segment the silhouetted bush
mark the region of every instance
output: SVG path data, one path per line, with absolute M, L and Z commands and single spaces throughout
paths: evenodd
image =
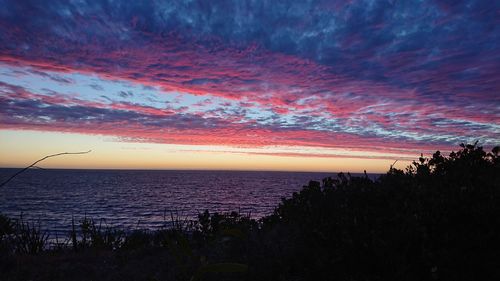
M 302 191 L 283 201 L 273 214 L 265 219 L 262 229 L 268 232 L 267 241 L 274 241 L 265 245 L 265 254 L 276 253 L 261 263 L 274 263 L 265 275 L 273 271 L 275 279 L 298 279 L 305 280 L 313 276 L 318 279 L 357 280 L 425 280 L 429 279 L 464 280 L 474 280 L 481 274 L 488 273 L 490 277 L 499 275 L 500 271 L 495 264 L 500 264 L 498 253 L 500 246 L 500 169 L 498 148 L 487 154 L 478 145 L 462 145 L 462 149 L 446 158 L 438 151 L 429 159 L 421 158 L 404 170 L 392 169 L 375 181 L 365 177 L 353 177 L 340 173 L 336 179 L 325 179 L 322 186 L 319 182 L 310 182 Z
M 2 254 L 11 251 L 11 236 L 13 235 L 14 231 L 14 222 L 9 218 L 5 216 L 0 214 L 0 254 Z
M 26 251 L 18 251 L 31 244 L 13 238 L 28 234 L 28 241 L 42 241 L 44 237 L 39 230 L 16 226 L 16 222 L 0 215 L 0 236 L 3 253 L 10 253 L 1 261 L 15 266 L 0 266 L 5 280 L 255 280 L 500 280 L 500 163 L 498 146 L 488 153 L 476 144 L 461 146 L 460 150 L 444 157 L 438 150 L 430 159 L 421 157 L 404 170 L 392 169 L 374 181 L 367 176 L 357 177 L 341 173 L 334 178 L 326 178 L 321 183 L 312 181 L 299 192 L 282 201 L 272 214 L 257 221 L 235 212 L 222 214 L 205 212 L 200 214 L 196 222 L 175 220 L 172 228 L 155 231 L 138 230 L 127 233 L 98 225 L 91 219 L 82 220 L 78 227 L 74 226 L 70 239 L 72 246 L 65 250 L 40 252 L 43 247 L 36 243 Z
M 72 246 L 75 251 L 81 249 L 91 248 L 96 249 L 115 250 L 121 247 L 125 239 L 123 231 L 107 226 L 105 221 L 101 220 L 98 225 L 93 219 L 85 217 L 79 224 L 80 233 L 76 230 L 73 221 L 72 230 L 70 237 L 72 242 Z M 80 239 L 76 238 L 80 236 Z

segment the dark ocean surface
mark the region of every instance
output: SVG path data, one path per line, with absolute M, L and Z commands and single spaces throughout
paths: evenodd
M 0 190 L 0 212 L 12 218 L 23 218 L 40 224 L 41 228 L 50 232 L 66 232 L 70 230 L 72 217 L 78 222 L 86 216 L 110 226 L 116 226 L 126 229 L 155 229 L 170 223 L 171 218 L 190 219 L 196 218 L 197 214 L 207 209 L 211 212 L 239 211 L 257 218 L 271 214 L 283 197 L 290 197 L 292 193 L 298 191 L 311 180 L 319 180 L 328 176 L 335 176 L 335 173 L 276 172 L 210 171 L 166 171 L 144 170 L 38 170 L 32 169 L 18 176 Z M 18 170 L 14 169 L 0 169 L 0 180 L 4 180 Z

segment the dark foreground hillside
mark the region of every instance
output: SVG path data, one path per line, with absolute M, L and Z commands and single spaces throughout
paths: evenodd
M 104 227 L 90 219 L 75 223 L 71 236 L 58 239 L 59 243 L 48 249 L 47 238 L 41 230 L 29 223 L 0 216 L 0 280 L 500 280 L 500 163 L 498 146 L 488 153 L 476 145 L 463 145 L 459 151 L 446 156 L 436 152 L 431 159 L 421 158 L 405 170 L 391 169 L 375 182 L 366 177 L 352 177 L 341 173 L 335 178 L 324 179 L 322 183 L 311 181 L 302 191 L 283 201 L 272 215 L 256 221 L 236 213 L 226 214 L 201 213 L 197 222 L 177 221 L 173 228 L 155 232 L 139 231 L 128 233 Z

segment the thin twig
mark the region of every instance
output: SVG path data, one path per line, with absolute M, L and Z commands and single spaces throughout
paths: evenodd
M 31 168 L 43 170 L 47 170 L 46 169 L 38 166 L 32 166 Z
M 9 178 L 5 181 L 0 184 L 0 187 L 2 187 L 12 180 L 14 178 L 25 171 L 33 167 L 38 163 L 49 158 L 64 155 L 82 154 L 86 154 L 91 152 L 91 150 L 87 150 L 89 151 L 79 152 L 69 152 L 59 153 L 51 155 L 46 156 L 36 161 L 32 164 L 26 167 L 14 174 Z
M 390 165 L 390 170 L 392 170 L 394 165 L 398 162 L 399 159 L 397 159 L 397 161 L 396 159 L 392 165 Z

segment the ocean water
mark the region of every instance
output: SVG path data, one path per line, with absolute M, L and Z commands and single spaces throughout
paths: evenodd
M 0 212 L 12 218 L 18 218 L 22 215 L 24 219 L 40 224 L 41 229 L 51 232 L 66 232 L 70 230 L 72 217 L 77 222 L 86 216 L 109 226 L 131 229 L 137 228 L 146 229 L 155 229 L 171 223 L 171 215 L 180 219 L 192 219 L 205 210 L 212 212 L 238 211 L 256 218 L 271 214 L 283 197 L 290 197 L 292 193 L 298 191 L 311 180 L 319 180 L 328 176 L 335 176 L 334 173 L 268 172 L 218 171 L 165 171 L 143 170 L 38 170 L 32 169 L 23 173 L 10 182 L 0 190 Z M 0 177 L 2 181 L 18 170 L 12 169 L 0 169 Z

